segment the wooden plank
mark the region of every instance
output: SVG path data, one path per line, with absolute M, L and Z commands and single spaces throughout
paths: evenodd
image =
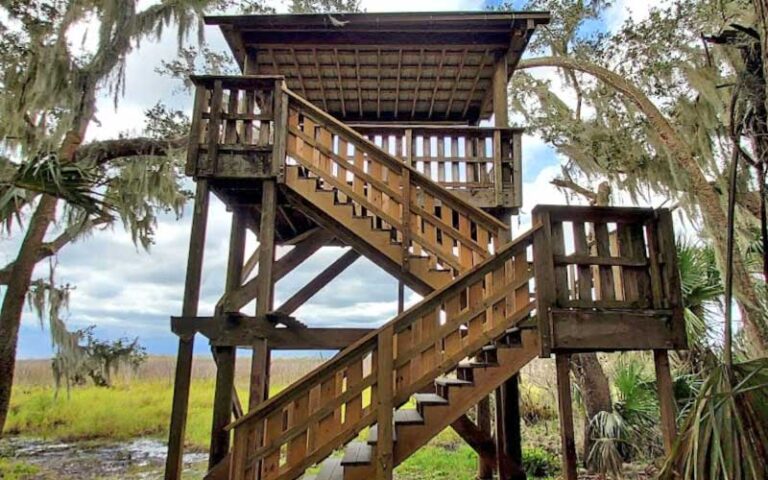
M 562 468 L 565 480 L 577 480 L 577 459 L 576 455 L 571 393 L 570 376 L 570 355 L 558 354 L 556 360 L 557 385 L 559 414 L 561 435 L 562 463 Z
M 565 240 L 563 224 L 562 222 L 553 221 L 551 225 L 551 247 L 553 255 L 555 282 L 555 293 L 558 306 L 563 306 L 569 299 L 569 293 L 566 267 L 562 263 L 557 261 L 559 257 L 565 257 Z
M 598 266 L 599 277 L 600 295 L 600 299 L 611 301 L 616 299 L 613 271 L 611 267 L 603 266 Z M 595 242 L 598 256 L 605 258 L 610 258 L 610 240 L 607 223 L 601 222 L 594 223 Z
M 393 397 L 394 390 L 393 379 L 393 365 L 394 331 L 391 324 L 377 335 L 377 350 L 376 354 L 378 359 L 377 382 L 377 406 L 376 404 L 378 432 L 376 451 L 376 480 L 392 480 L 394 467 L 393 450 L 393 410 L 394 406 Z
M 608 256 L 595 256 L 587 254 L 575 254 L 565 255 L 561 253 L 554 255 L 553 259 L 555 266 L 568 265 L 579 265 L 612 266 L 619 267 L 644 268 L 648 266 L 648 259 L 642 259 L 634 258 L 628 255 L 616 257 Z M 583 229 L 583 222 L 581 224 Z
M 194 345 L 194 334 L 179 339 L 175 372 L 167 456 L 164 476 L 165 480 L 180 480 L 182 470 L 183 448 L 190 390 Z M 192 219 L 182 310 L 184 316 L 197 316 L 200 293 L 209 201 L 208 181 L 201 179 L 197 183 Z
M 223 95 L 222 82 L 218 79 L 214 84 L 210 107 L 211 117 L 208 123 L 208 140 L 206 166 L 205 170 L 207 174 L 215 174 L 218 158 L 217 149 L 218 149 L 220 129 L 220 120 L 222 100 Z
M 582 264 L 578 264 L 577 271 L 577 291 L 579 300 L 588 301 L 592 301 L 592 288 L 593 284 L 592 269 L 588 266 Z M 589 255 L 589 246 L 585 226 L 583 222 L 573 222 L 574 252 L 574 256 L 585 256 Z M 557 257 L 553 261 L 558 262 Z
M 332 239 L 332 235 L 321 229 L 299 243 L 295 247 L 269 266 L 271 281 L 275 284 Z M 266 271 L 260 265 L 258 274 L 253 278 L 235 290 L 229 292 L 223 296 L 219 303 L 223 306 L 224 312 L 237 312 L 255 298 L 265 298 L 259 296 L 262 271 Z M 264 254 L 260 243 L 259 252 L 259 266 Z M 274 232 L 274 225 L 270 231 Z M 262 209 L 262 220 L 263 218 L 263 207 Z
M 672 333 L 668 324 L 673 312 L 669 310 L 601 310 L 586 309 L 574 310 L 570 309 L 564 310 L 554 309 L 551 313 L 553 328 L 552 347 L 560 351 L 605 351 L 667 349 L 674 347 Z
M 194 176 L 197 174 L 199 166 L 199 149 L 202 138 L 202 120 L 203 111 L 206 107 L 206 103 L 208 95 L 208 90 L 201 86 L 195 88 L 195 94 L 193 106 L 193 115 L 191 121 L 189 138 L 187 152 L 187 159 L 185 169 L 186 176 Z

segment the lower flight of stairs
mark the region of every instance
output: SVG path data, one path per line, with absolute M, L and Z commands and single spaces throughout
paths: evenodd
M 398 465 L 508 379 L 539 354 L 539 335 L 532 326 L 522 326 L 509 328 L 500 338 L 484 347 L 475 355 L 464 360 L 451 372 L 436 379 L 431 392 L 418 393 L 412 396 L 412 402 L 395 410 L 393 435 L 394 445 L 394 464 Z M 302 480 L 369 480 L 375 477 L 375 465 L 377 437 L 377 425 L 372 425 L 365 440 L 354 440 L 345 446 L 342 456 L 332 456 L 321 462 L 318 473 L 303 475 Z

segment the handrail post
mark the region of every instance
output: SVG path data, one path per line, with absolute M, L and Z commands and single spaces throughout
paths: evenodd
M 551 225 L 550 212 L 543 208 L 536 207 L 533 211 L 533 225 L 542 225 L 534 234 L 533 249 L 533 257 L 536 291 L 537 313 L 542 357 L 549 357 L 551 350 L 551 332 L 550 309 L 556 302 L 555 279 L 551 234 Z
M 390 325 L 379 333 L 377 352 L 378 357 L 377 368 L 377 421 L 378 425 L 376 451 L 376 480 L 391 480 L 393 473 L 393 363 L 394 327 Z
M 288 124 L 288 111 L 289 97 L 283 90 L 284 80 L 279 79 L 274 81 L 274 102 L 273 121 L 274 135 L 271 166 L 272 166 L 271 172 L 277 179 L 278 183 L 282 183 L 284 179 L 286 156 L 287 152 L 286 147 Z
M 409 268 L 408 260 L 410 247 L 411 236 L 410 227 L 411 193 L 411 188 L 410 169 L 403 167 L 401 176 L 402 186 L 402 263 L 403 271 L 407 272 Z M 412 129 L 406 129 L 405 134 L 406 164 L 411 167 L 413 155 L 413 134 Z

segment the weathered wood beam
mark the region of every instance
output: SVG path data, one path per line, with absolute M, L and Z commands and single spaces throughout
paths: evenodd
M 260 246 L 259 271 L 255 284 L 256 304 L 256 316 L 266 315 L 273 308 L 275 279 L 273 267 L 275 256 L 275 231 L 277 203 L 277 186 L 274 180 L 263 181 L 262 190 L 260 228 L 259 242 Z M 253 341 L 249 393 L 249 410 L 254 408 L 267 399 L 269 389 L 268 380 L 270 365 L 270 359 L 267 341 L 263 338 L 258 338 Z M 245 305 L 246 301 L 238 309 Z M 260 470 L 260 464 L 256 467 Z
M 181 479 L 184 440 L 190 390 L 194 344 L 194 334 L 180 337 L 179 341 L 175 374 L 167 457 L 164 476 L 165 480 L 177 480 Z M 182 308 L 182 315 L 189 316 L 197 316 L 201 286 L 202 270 L 208 213 L 209 197 L 208 180 L 198 180 L 192 220 L 185 287 Z
M 280 306 L 277 311 L 287 314 L 291 314 L 302 305 L 345 270 L 360 257 L 360 254 L 354 250 L 350 249 L 320 273 Z
M 301 72 L 301 68 L 294 48 L 290 48 L 289 50 L 292 56 L 293 62 L 296 69 L 297 75 L 302 93 L 305 99 L 307 97 L 307 93 L 305 88 L 305 84 L 303 76 Z
M 666 350 L 654 350 L 654 358 L 657 388 L 661 413 L 661 428 L 663 436 L 665 452 L 669 455 L 672 451 L 677 433 L 676 422 L 676 411 L 674 394 L 668 354 Z
M 336 70 L 339 88 L 339 94 L 341 102 L 342 114 L 346 118 L 346 110 L 345 95 L 344 91 L 339 59 L 338 58 L 338 49 L 333 47 L 333 55 L 335 63 Z
M 322 75 L 322 71 L 321 71 L 317 56 L 317 49 L 313 47 L 312 53 L 319 83 L 323 105 L 325 110 L 328 111 L 328 107 L 327 102 L 325 90 Z
M 473 97 L 480 79 L 482 75 L 482 70 L 484 69 L 487 62 L 488 51 L 487 49 L 483 52 L 481 64 L 478 68 L 476 75 L 473 81 L 471 89 L 466 99 L 464 108 L 462 112 L 462 117 L 466 117 L 469 108 L 472 102 Z
M 271 268 L 271 279 L 274 284 L 294 269 L 332 239 L 332 235 L 324 231 L 320 230 L 294 246 L 294 248 L 277 260 Z M 255 277 L 237 289 L 224 295 L 219 303 L 226 313 L 237 312 L 252 300 L 258 296 L 258 290 L 263 270 L 259 262 L 259 272 Z M 264 243 L 261 241 L 259 250 L 261 255 Z
M 230 441 L 230 435 L 224 428 L 231 422 L 232 414 L 236 353 L 236 349 L 231 346 L 212 346 L 216 362 L 216 378 L 213 407 L 213 412 L 209 458 L 209 469 L 213 468 L 225 458 L 229 451 Z M 246 229 L 245 220 L 248 212 L 242 207 L 235 207 L 232 216 L 232 220 L 226 278 L 225 291 L 230 292 L 240 284 L 245 250 Z
M 446 53 L 446 49 L 442 49 L 441 56 L 437 72 L 435 81 L 435 85 L 433 89 L 432 96 L 428 113 L 427 118 L 431 119 L 434 107 L 437 92 L 439 88 L 439 83 L 443 72 Z
M 258 264 L 260 253 L 258 245 L 254 251 L 245 263 L 242 273 L 241 278 L 241 283 L 245 282 L 250 275 L 254 270 Z
M 468 49 L 465 48 L 462 53 L 462 55 L 460 63 L 451 93 L 449 99 L 448 105 L 444 116 L 447 118 L 449 117 L 454 101 L 457 88 L 460 82 L 466 60 Z
M 466 415 L 463 415 L 451 424 L 454 431 L 474 450 L 478 453 L 482 453 L 486 455 L 495 457 L 496 453 L 496 447 L 493 438 L 481 429 Z
M 399 56 L 397 70 L 396 90 L 395 95 L 394 118 L 397 118 L 399 111 L 400 84 L 401 74 L 402 70 L 403 50 L 402 47 L 399 51 Z
M 357 82 L 357 87 L 359 110 L 360 115 L 361 119 L 364 115 L 363 106 L 362 92 L 359 60 L 359 53 L 357 49 L 355 49 L 355 56 L 354 54 L 355 62 L 355 70 Z
M 421 80 L 422 71 L 424 56 L 424 49 L 422 48 L 420 52 L 419 62 L 417 72 L 417 76 L 415 84 L 414 95 L 410 116 L 413 117 L 415 113 L 417 102 L 418 104 L 418 97 Z
M 276 327 L 271 314 L 266 317 L 233 316 L 227 317 L 172 317 L 172 330 L 179 335 L 187 335 L 199 333 L 210 339 L 212 345 L 243 347 L 251 346 L 255 340 L 265 339 L 272 350 L 280 349 L 299 350 L 315 349 L 340 350 L 357 341 L 372 330 L 367 328 L 316 328 L 303 326 L 289 327 Z M 282 318 L 278 323 L 283 323 Z

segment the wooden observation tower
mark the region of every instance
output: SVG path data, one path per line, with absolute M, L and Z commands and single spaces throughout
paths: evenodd
M 508 127 L 507 82 L 537 26 L 549 22 L 547 12 L 466 12 L 458 13 L 336 14 L 208 17 L 206 23 L 221 28 L 243 75 L 192 77 L 196 90 L 186 172 L 197 182 L 183 309 L 171 324 L 180 340 L 165 479 L 179 479 L 195 335 L 209 339 L 217 364 L 208 478 L 291 480 L 299 478 L 323 480 L 391 479 L 393 469 L 446 427 L 452 427 L 479 453 L 479 478 L 522 479 L 517 372 L 535 357 L 556 355 L 565 478 L 575 479 L 575 457 L 568 371 L 570 354 L 595 351 L 654 350 L 665 440 L 670 446 L 675 432 L 667 350 L 686 347 L 671 218 L 668 210 L 547 206 L 534 208 L 532 229 L 512 239 L 508 222 L 521 206 L 521 130 Z M 389 322 L 366 329 L 316 328 L 293 316 L 294 311 L 362 255 L 399 280 L 401 313 Z M 212 192 L 233 212 L 226 282 L 213 317 L 197 316 L 208 202 Z M 278 394 L 268 396 L 270 352 L 280 349 L 339 349 L 340 353 Z M 274 284 L 320 248 L 339 244 L 351 248 L 280 306 L 274 304 Z M 253 349 L 249 397 L 242 403 L 234 391 L 236 348 Z M 421 302 L 402 312 L 404 286 L 424 296 Z M 260 243 L 254 252 L 245 252 L 246 230 L 256 233 Z M 293 247 L 276 259 L 277 245 Z M 496 412 L 490 412 L 488 397 L 495 394 Z M 242 311 L 255 300 L 255 312 Z M 317 476 L 305 472 L 319 464 Z

